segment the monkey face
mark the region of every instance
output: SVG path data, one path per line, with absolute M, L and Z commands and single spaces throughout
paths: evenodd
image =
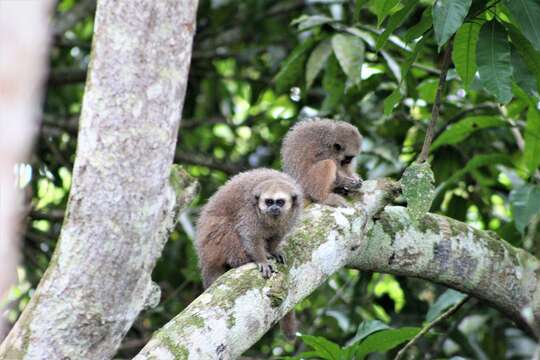
M 290 212 L 292 208 L 296 206 L 298 195 L 290 185 L 277 182 L 268 183 L 264 182 L 257 186 L 254 196 L 256 201 L 259 212 L 263 215 L 276 219 L 286 215 Z
M 338 170 L 336 176 L 335 189 L 346 192 L 357 190 L 360 187 L 362 183 L 361 179 L 355 171 L 354 160 L 360 152 L 361 141 L 362 139 L 357 129 L 352 125 L 344 123 L 345 124 L 340 124 L 336 130 L 336 137 L 333 149 L 336 163 Z

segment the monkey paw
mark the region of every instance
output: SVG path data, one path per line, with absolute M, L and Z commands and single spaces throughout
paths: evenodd
M 270 278 L 273 272 L 276 272 L 273 268 L 271 264 L 264 262 L 266 263 L 257 263 L 257 266 L 259 270 L 262 274 L 265 279 L 266 279 Z
M 269 253 L 269 258 L 273 258 L 274 259 L 279 263 L 284 264 L 285 262 L 285 258 L 281 251 L 277 251 L 270 254 Z

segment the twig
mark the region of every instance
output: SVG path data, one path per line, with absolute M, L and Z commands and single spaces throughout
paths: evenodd
M 444 89 L 448 70 L 451 62 L 452 44 L 452 40 L 450 40 L 447 45 L 444 53 L 443 62 L 440 75 L 439 80 L 435 101 L 432 110 L 432 117 L 427 130 L 423 145 L 422 150 L 417 160 L 418 164 L 426 161 L 428 157 L 431 144 L 433 140 L 434 134 L 434 128 L 437 121 L 439 117 L 440 111 L 442 93 Z
M 465 304 L 470 298 L 470 296 L 466 296 L 448 310 L 434 320 L 423 327 L 421 331 L 412 339 L 399 351 L 394 360 L 399 360 L 403 358 L 407 350 L 412 347 L 415 343 L 431 329 L 438 324 L 452 315 L 459 310 L 461 306 Z

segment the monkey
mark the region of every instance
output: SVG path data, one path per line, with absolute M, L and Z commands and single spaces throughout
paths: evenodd
M 346 122 L 327 119 L 314 118 L 299 122 L 289 130 L 284 139 L 281 150 L 283 171 L 297 180 L 303 188 L 305 198 L 323 204 L 336 207 L 347 206 L 346 199 L 339 194 L 346 195 L 350 192 L 359 190 L 363 180 L 355 173 L 353 160 L 360 152 L 362 137 L 356 127 Z
M 275 170 L 262 168 L 241 173 L 233 177 L 212 196 L 202 210 L 196 226 L 196 239 L 195 243 L 202 275 L 204 289 L 208 288 L 217 278 L 231 268 L 235 268 L 250 262 L 255 262 L 263 277 L 268 279 L 275 270 L 267 260 L 273 258 L 279 263 L 285 263 L 285 258 L 279 247 L 283 239 L 294 226 L 302 213 L 303 195 L 300 185 L 290 176 Z M 296 330 L 296 321 L 293 310 L 282 319 L 281 326 L 287 338 L 292 339 Z

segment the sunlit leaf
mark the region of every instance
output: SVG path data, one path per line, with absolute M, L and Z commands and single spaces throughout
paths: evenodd
M 523 234 L 532 217 L 540 212 L 540 186 L 536 185 L 526 184 L 526 185 L 511 192 L 509 199 L 513 210 L 516 228 Z
M 412 219 L 417 222 L 429 211 L 435 193 L 434 184 L 434 176 L 429 164 L 430 163 L 425 162 L 423 163 L 413 163 L 405 170 L 401 179 L 401 182 L 403 194 L 407 202 L 407 210 Z
M 329 17 L 321 15 L 315 15 L 309 16 L 303 15 L 298 18 L 292 21 L 290 25 L 297 25 L 299 31 L 303 31 L 328 23 L 335 21 L 335 20 Z
M 454 124 L 452 124 L 440 135 L 436 138 L 431 147 L 432 151 L 443 145 L 455 144 L 460 142 L 468 137 L 476 131 L 487 128 L 505 126 L 508 124 L 498 116 L 472 116 L 464 119 Z
M 434 320 L 446 310 L 452 306 L 460 302 L 466 295 L 460 292 L 456 291 L 452 289 L 449 289 L 442 294 L 430 307 L 426 316 L 426 321 L 431 322 Z
M 328 360 L 339 360 L 340 358 L 341 349 L 340 346 L 330 341 L 323 337 L 314 336 L 306 335 L 302 335 L 301 338 L 304 343 L 309 346 L 317 352 L 317 356 L 323 359 Z
M 390 327 L 384 323 L 378 320 L 368 320 L 362 322 L 358 328 L 356 334 L 352 339 L 348 341 L 348 346 L 351 346 L 362 340 L 373 333 L 382 330 L 389 329 Z
M 408 29 L 403 38 L 406 43 L 409 43 L 417 38 L 421 36 L 428 30 L 432 27 L 433 23 L 432 14 L 432 9 L 433 8 L 429 7 L 425 9 L 419 22 L 409 29 Z
M 400 26 L 401 26 L 406 19 L 408 19 L 411 14 L 418 4 L 418 0 L 405 0 L 403 3 L 403 8 L 395 13 L 389 18 L 387 22 L 385 31 L 381 34 L 377 40 L 376 47 L 377 50 L 382 48 L 386 43 L 391 34 Z
M 433 23 L 435 34 L 435 38 L 440 49 L 460 27 L 462 25 L 471 5 L 472 0 L 437 0 L 433 7 L 432 18 L 433 16 Z
M 341 67 L 350 80 L 357 85 L 361 80 L 361 71 L 364 58 L 365 47 L 363 41 L 359 38 L 352 35 L 337 34 L 332 37 L 332 47 Z
M 455 67 L 463 82 L 465 88 L 468 88 L 474 78 L 477 69 L 476 60 L 476 51 L 478 38 L 481 26 L 476 23 L 472 22 L 464 24 L 457 32 L 454 41 L 452 57 Z
M 532 102 L 527 113 L 527 121 L 524 132 L 525 147 L 524 150 L 524 164 L 532 175 L 540 166 L 540 112 L 536 109 L 534 101 Z
M 481 84 L 502 103 L 506 103 L 512 99 L 512 75 L 511 54 L 506 31 L 495 19 L 483 25 L 480 32 L 477 48 L 477 60 L 480 79 Z
M 398 4 L 400 0 L 373 0 L 371 3 L 371 9 L 376 15 L 378 20 L 377 22 L 377 26 L 380 27 L 385 19 Z
M 328 58 L 331 54 L 332 48 L 330 41 L 327 40 L 320 43 L 312 52 L 308 59 L 306 66 L 306 88 L 309 89 L 317 76 L 327 62 Z
M 403 97 L 399 87 L 398 87 L 385 99 L 383 103 L 384 109 L 384 115 L 390 115 L 395 107 L 400 102 Z
M 518 25 L 522 30 L 524 35 L 532 44 L 537 51 L 540 51 L 540 2 L 537 0 L 505 0 L 505 4 Z

